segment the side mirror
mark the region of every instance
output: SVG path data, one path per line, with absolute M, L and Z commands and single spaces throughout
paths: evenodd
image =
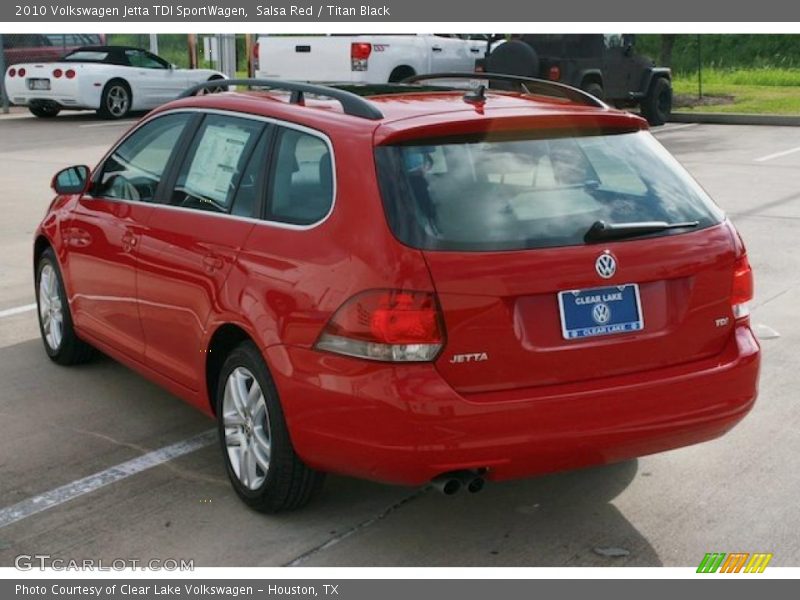
M 69 167 L 58 172 L 53 178 L 51 184 L 52 189 L 59 195 L 80 194 L 88 191 L 90 170 L 87 166 L 82 165 Z
M 169 70 L 173 70 L 178 69 L 177 65 L 173 64 L 174 63 L 169 63 Z

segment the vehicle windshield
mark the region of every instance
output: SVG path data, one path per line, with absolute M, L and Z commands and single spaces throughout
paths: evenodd
M 108 52 L 98 51 L 76 51 L 66 55 L 63 60 L 65 61 L 80 62 L 104 62 L 108 56 Z
M 693 231 L 719 223 L 724 216 L 686 171 L 648 132 L 545 139 L 465 140 L 377 147 L 376 160 L 387 219 L 394 233 L 403 243 L 422 250 L 497 251 L 585 244 L 584 235 L 599 220 L 610 224 L 649 222 L 698 222 Z M 651 233 L 647 237 L 681 234 L 688 230 L 670 229 Z

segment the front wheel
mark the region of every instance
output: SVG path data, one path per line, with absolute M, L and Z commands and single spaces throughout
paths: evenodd
M 216 401 L 219 435 L 227 471 L 233 487 L 239 497 L 249 506 L 259 511 L 271 513 L 299 508 L 306 505 L 322 484 L 325 475 L 306 466 L 294 451 L 275 386 L 258 349 L 252 342 L 244 342 L 234 349 L 224 363 L 217 386 Z
M 65 366 L 82 363 L 91 358 L 94 349 L 79 338 L 75 332 L 61 274 L 52 249 L 47 248 L 42 254 L 37 264 L 36 277 L 36 294 L 40 331 L 46 352 L 52 361 Z
M 656 126 L 665 124 L 670 118 L 672 107 L 672 89 L 670 81 L 663 77 L 659 77 L 652 83 L 651 88 L 647 96 L 641 101 L 641 112 L 649 124 Z

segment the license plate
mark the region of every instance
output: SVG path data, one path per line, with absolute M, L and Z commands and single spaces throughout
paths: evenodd
M 50 90 L 50 79 L 34 78 L 29 78 L 27 81 L 29 89 L 34 90 Z
M 597 336 L 623 333 L 643 330 L 644 324 L 639 293 L 638 284 L 628 284 L 618 286 L 578 290 L 563 291 L 558 294 L 563 339 L 576 339 Z

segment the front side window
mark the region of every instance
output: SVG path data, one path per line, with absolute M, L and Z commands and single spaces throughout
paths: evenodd
M 255 193 L 255 179 L 250 172 L 246 182 L 241 179 L 253 150 L 265 126 L 262 122 L 249 119 L 209 114 L 205 119 L 189 149 L 186 159 L 180 169 L 171 198 L 171 203 L 176 206 L 221 213 L 229 213 L 240 181 L 244 187 L 242 194 Z
M 722 214 L 689 175 L 648 132 L 543 139 L 480 140 L 378 147 L 375 154 L 387 218 L 398 239 L 411 246 L 424 249 L 475 251 L 511 250 L 584 244 L 584 234 L 599 220 L 612 224 L 654 221 L 673 223 L 698 221 L 698 229 L 718 223 Z M 678 234 L 687 230 L 671 230 L 657 235 Z
M 279 128 L 278 139 L 273 169 L 274 171 L 268 203 L 268 219 L 298 225 L 308 225 L 318 222 L 326 216 L 331 208 L 333 200 L 333 184 L 332 161 L 327 144 L 319 137 L 293 129 Z
M 156 118 L 140 127 L 117 147 L 102 167 L 93 192 L 95 196 L 134 201 L 155 202 L 157 189 L 172 153 L 191 116 L 189 113 L 180 113 Z

